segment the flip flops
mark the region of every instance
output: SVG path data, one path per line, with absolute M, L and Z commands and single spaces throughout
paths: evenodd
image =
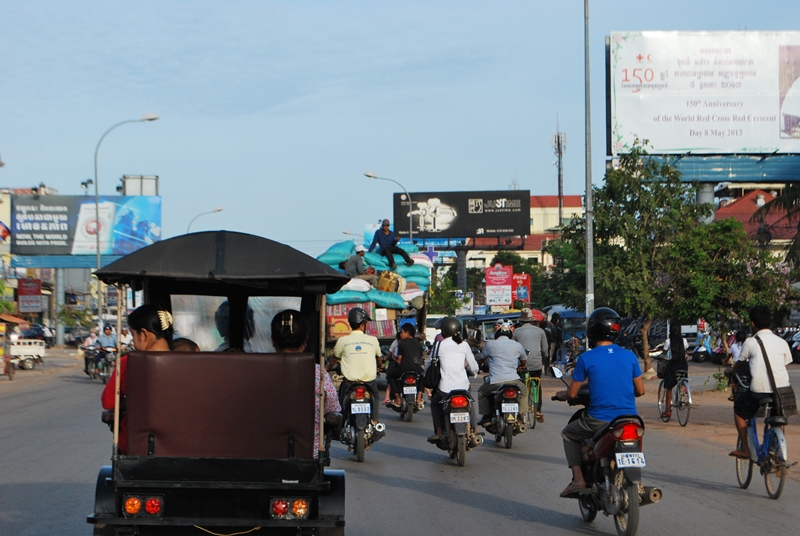
M 581 494 L 589 491 L 589 488 L 582 487 L 577 485 L 573 482 L 572 482 L 561 492 L 560 497 L 563 498 L 575 498 Z
M 729 457 L 734 457 L 740 459 L 750 459 L 750 457 L 749 453 L 737 452 L 738 451 L 733 451 L 729 453 Z

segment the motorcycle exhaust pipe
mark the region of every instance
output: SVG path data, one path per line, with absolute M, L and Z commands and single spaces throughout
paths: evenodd
M 384 423 L 378 423 L 374 425 L 374 429 L 378 432 L 382 432 L 384 431 L 386 427 Z
M 644 493 L 641 497 L 641 501 L 640 503 L 642 506 L 656 503 L 660 501 L 662 497 L 662 492 L 660 489 L 653 487 L 644 487 Z
M 527 429 L 525 425 L 524 424 L 520 424 L 519 427 L 519 433 L 524 433 L 526 430 Z

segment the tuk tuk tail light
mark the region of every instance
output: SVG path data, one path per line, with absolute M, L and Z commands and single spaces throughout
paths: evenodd
M 157 515 L 161 513 L 162 507 L 162 502 L 160 498 L 156 497 L 151 497 L 153 498 L 148 498 L 145 504 L 145 510 L 148 514 L 153 515 Z
M 141 499 L 139 497 L 131 496 L 126 498 L 124 502 L 124 507 L 125 513 L 132 516 L 137 514 L 140 512 L 142 505 Z
M 289 509 L 289 505 L 287 500 L 283 499 L 277 499 L 273 500 L 271 508 L 273 515 L 277 517 L 284 517 L 287 513 Z
M 299 518 L 303 518 L 307 516 L 309 512 L 309 506 L 308 502 L 304 499 L 296 499 L 293 503 L 292 508 L 292 512 L 294 516 Z
M 275 498 L 270 501 L 270 509 L 272 518 L 279 519 L 303 519 L 309 516 L 310 509 L 309 500 L 306 498 Z

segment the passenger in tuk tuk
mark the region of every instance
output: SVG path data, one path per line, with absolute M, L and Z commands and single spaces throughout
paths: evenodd
M 271 323 L 271 341 L 277 353 L 296 353 L 305 351 L 310 331 L 309 325 L 302 313 L 296 310 L 288 309 L 276 314 Z M 320 379 L 322 375 L 325 393 L 325 406 L 324 410 L 327 424 L 329 414 L 335 414 L 341 412 L 341 408 L 335 387 L 327 371 L 321 369 L 319 364 L 316 365 L 315 399 L 316 403 L 315 414 L 314 455 L 319 456 L 319 399 L 321 384 Z M 339 415 L 338 420 L 341 426 L 341 416 Z
M 143 305 L 132 312 L 128 317 L 128 325 L 133 336 L 133 343 L 137 351 L 170 351 L 173 333 L 173 319 L 171 313 L 163 309 L 159 309 L 152 305 Z M 115 401 L 116 369 L 112 374 L 101 395 L 101 402 L 103 409 L 109 410 L 114 408 Z M 124 455 L 127 451 L 127 418 L 123 415 L 120 420 L 118 444 L 119 452 Z M 120 399 L 126 395 L 126 381 L 127 355 L 121 357 L 119 366 L 120 382 Z
M 181 337 L 181 338 L 174 339 L 171 345 L 171 350 L 177 352 L 199 352 L 201 351 L 199 347 L 195 342 L 190 339 Z
M 216 352 L 231 351 L 236 351 L 240 349 L 230 348 L 229 337 L 230 309 L 228 299 L 220 304 L 215 313 L 215 321 L 216 327 L 223 341 L 214 351 Z M 248 353 L 253 351 L 250 340 L 255 333 L 254 311 L 248 303 L 246 310 L 244 340 L 244 348 L 240 350 Z

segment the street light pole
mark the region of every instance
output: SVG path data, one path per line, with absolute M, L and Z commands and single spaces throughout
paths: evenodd
M 145 114 L 140 119 L 122 121 L 114 125 L 104 132 L 97 144 L 94 156 L 94 176 L 95 198 L 95 209 L 96 259 L 96 268 L 99 272 L 101 268 L 101 242 L 100 238 L 101 232 L 101 224 L 99 214 L 99 192 L 98 169 L 98 155 L 100 147 L 103 141 L 108 134 L 119 126 L 130 123 L 145 122 L 155 121 L 159 118 L 157 114 Z M 102 333 L 104 302 L 102 288 L 102 284 L 98 278 L 98 320 L 100 331 Z
M 594 282 L 593 249 L 594 242 L 593 227 L 593 202 L 591 160 L 591 128 L 590 105 L 589 26 L 589 0 L 584 0 L 585 61 L 585 135 L 586 151 L 585 170 L 586 206 L 585 210 L 586 232 L 585 236 L 586 250 L 586 303 L 585 307 L 587 319 L 594 309 Z
M 405 193 L 407 197 L 409 205 L 409 240 L 413 245 L 413 220 L 412 211 L 413 211 L 411 198 L 410 195 L 404 186 L 397 181 L 392 179 L 383 177 L 379 177 L 376 173 L 372 172 L 365 172 L 364 174 L 366 177 L 378 180 L 384 180 L 392 182 L 398 185 Z
M 190 222 L 187 227 L 187 229 L 186 233 L 188 234 L 190 231 L 190 229 L 195 220 L 204 215 L 207 215 L 217 213 L 223 211 L 223 207 L 216 207 L 211 211 L 203 212 L 199 214 L 196 215 Z

